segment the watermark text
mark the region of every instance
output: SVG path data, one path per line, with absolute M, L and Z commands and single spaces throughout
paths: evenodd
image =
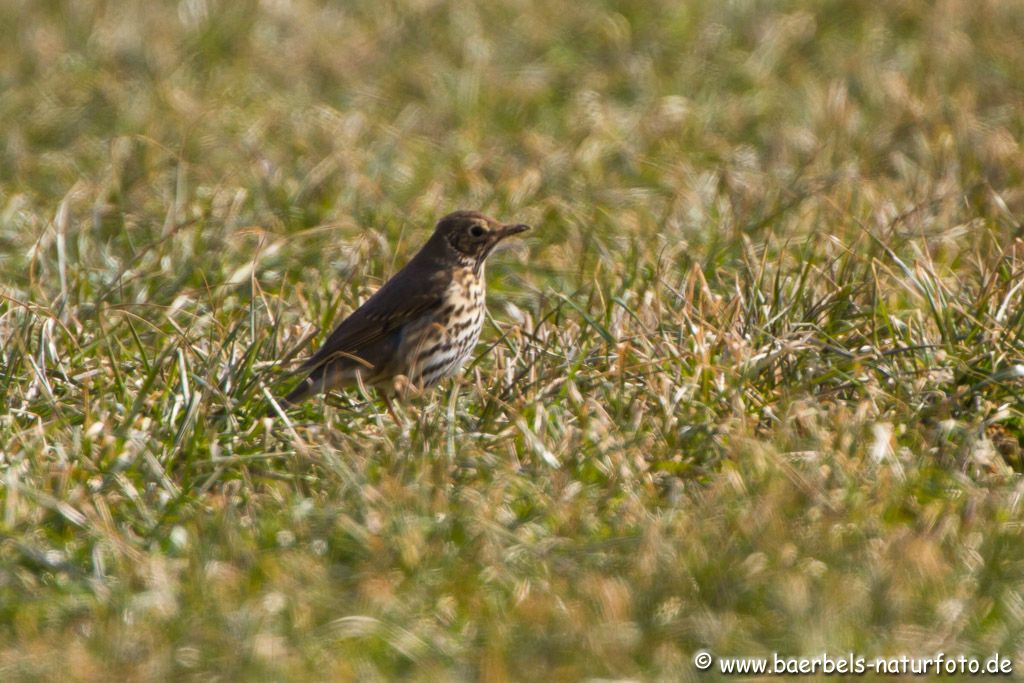
M 704 649 L 695 653 L 693 657 L 694 666 L 700 671 L 715 671 L 724 675 L 812 675 L 816 674 L 833 675 L 859 675 L 869 673 L 898 676 L 915 675 L 961 676 L 968 675 L 1009 675 L 1013 673 L 1013 660 L 997 653 L 984 658 L 938 652 L 930 656 L 913 656 L 903 655 L 869 658 L 852 653 L 832 656 L 826 653 L 814 656 L 789 657 L 774 653 L 769 657 L 718 657 Z

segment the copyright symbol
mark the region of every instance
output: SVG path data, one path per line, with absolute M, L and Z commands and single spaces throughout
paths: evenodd
M 698 652 L 694 655 L 693 660 L 694 664 L 698 670 L 705 671 L 711 668 L 713 661 L 712 655 L 708 652 L 703 650 Z

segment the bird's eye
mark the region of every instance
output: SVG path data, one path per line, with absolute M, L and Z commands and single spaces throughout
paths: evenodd
M 478 238 L 484 235 L 485 230 L 482 226 L 478 224 L 474 224 L 470 229 L 470 233 L 473 237 Z

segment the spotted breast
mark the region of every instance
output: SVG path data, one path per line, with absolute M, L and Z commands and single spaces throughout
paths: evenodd
M 485 306 L 485 283 L 482 263 L 478 270 L 471 267 L 462 267 L 453 272 L 451 281 L 445 291 L 443 301 L 436 314 L 427 317 L 414 329 L 406 330 L 399 355 L 410 360 L 404 372 L 411 383 L 422 388 L 428 388 L 455 374 L 470 355 L 479 339 L 483 325 Z

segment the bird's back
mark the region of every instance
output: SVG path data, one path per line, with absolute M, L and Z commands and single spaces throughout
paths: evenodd
M 432 318 L 440 307 L 451 278 L 451 269 L 438 268 L 430 260 L 429 255 L 421 252 L 348 317 L 335 329 L 316 353 L 306 360 L 299 369 L 310 374 L 284 400 L 291 405 L 322 391 L 354 385 L 361 381 L 367 385 L 384 385 L 400 373 L 403 362 L 402 351 L 408 346 L 407 333 L 421 329 L 424 322 Z

